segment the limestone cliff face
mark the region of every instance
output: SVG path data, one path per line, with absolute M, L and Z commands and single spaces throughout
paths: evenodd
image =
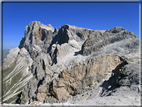
M 100 33 L 96 33 L 93 35 L 88 37 L 87 39 L 82 46 L 82 51 L 83 55 L 88 55 L 96 51 L 102 47 L 106 46 L 106 45 L 110 44 L 123 40 L 131 38 L 136 38 L 136 35 L 131 32 L 126 30 L 121 27 L 117 27 L 107 30 L 102 34 L 99 32 Z
M 25 37 L 21 41 L 19 46 L 15 50 L 15 54 L 10 53 L 7 57 L 4 62 L 4 69 L 8 68 L 13 61 L 17 63 L 20 58 L 27 63 L 22 63 L 27 69 L 29 71 L 21 71 L 28 73 L 24 75 L 33 74 L 25 83 L 24 87 L 19 90 L 18 97 L 14 98 L 12 103 L 18 103 L 23 104 L 27 103 L 31 104 L 36 101 L 45 103 L 49 103 L 64 102 L 69 101 L 73 103 L 77 101 L 85 100 L 93 98 L 93 96 L 106 96 L 112 94 L 117 95 L 117 93 L 114 93 L 114 90 L 119 90 L 120 87 L 126 86 L 126 94 L 129 87 L 131 89 L 136 86 L 139 90 L 140 81 L 139 77 L 140 51 L 139 45 L 141 41 L 136 38 L 136 35 L 129 31 L 128 31 L 121 27 L 117 27 L 107 30 L 94 30 L 82 28 L 70 25 L 64 25 L 59 28 L 59 30 L 55 29 L 50 25 L 44 25 L 37 21 L 33 21 L 25 29 Z M 133 90 L 137 95 L 140 91 Z M 11 59 L 12 62 L 7 62 Z M 84 94 L 87 92 L 89 94 Z M 7 98 L 5 101 L 9 99 Z
M 109 56 L 103 56 L 92 58 L 87 59 L 84 61 L 80 62 L 74 66 L 70 67 L 68 67 L 62 71 L 61 72 L 59 75 L 58 73 L 56 77 L 49 85 L 43 86 L 42 87 L 37 94 L 37 100 L 43 102 L 45 101 L 40 98 L 43 98 L 43 95 L 46 97 L 44 98 L 46 101 L 47 102 L 46 98 L 49 99 L 49 97 L 53 97 L 60 101 L 60 102 L 65 101 L 71 96 L 75 96 L 79 94 L 81 94 L 89 90 L 92 90 L 95 85 L 95 84 L 100 83 L 104 79 L 111 73 L 113 69 L 115 69 L 117 65 L 121 64 L 123 61 L 117 56 L 111 56 L 107 55 Z M 46 92 L 42 90 L 46 87 Z M 49 86 L 52 85 L 52 87 Z M 51 90 L 53 91 L 50 91 Z
M 48 25 L 39 24 L 41 23 L 37 21 L 34 22 L 31 22 L 27 27 L 26 25 L 25 32 L 25 36 L 21 41 L 19 47 L 21 48 L 23 47 L 27 49 L 27 50 L 30 54 L 33 59 L 36 58 L 38 53 L 43 52 L 47 53 L 48 51 L 48 49 L 51 43 L 53 38 L 57 33 L 56 28 L 54 33 L 54 29 L 50 24 Z

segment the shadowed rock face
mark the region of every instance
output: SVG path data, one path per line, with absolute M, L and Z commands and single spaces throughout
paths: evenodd
M 110 44 L 126 39 L 131 38 L 136 38 L 136 35 L 129 31 L 125 30 L 121 27 L 117 27 L 107 30 L 102 34 L 99 32 L 100 33 L 95 33 L 94 35 L 89 37 L 84 43 L 82 46 L 82 51 L 83 55 L 88 55 L 93 53 L 94 52 L 107 45 Z
M 90 99 L 96 96 L 118 95 L 112 90 L 116 90 L 116 92 L 121 93 L 121 87 L 126 86 L 132 90 L 132 87 L 137 87 L 140 85 L 139 78 L 139 68 L 140 60 L 139 51 L 140 53 L 139 44 L 140 40 L 137 39 L 135 34 L 121 27 L 117 27 L 107 30 L 92 30 L 69 25 L 64 25 L 59 28 L 59 30 L 55 29 L 50 25 L 44 25 L 37 21 L 33 21 L 25 29 L 25 37 L 21 40 L 20 45 L 16 49 L 10 50 L 8 57 L 4 61 L 4 69 L 8 68 L 13 61 L 18 63 L 18 58 L 22 58 L 26 62 L 25 67 L 27 67 L 27 74 L 31 72 L 32 77 L 26 81 L 26 85 L 19 91 L 19 95 L 12 101 L 22 104 L 29 103 L 31 104 L 35 101 L 39 101 L 45 103 L 53 103 L 70 101 L 73 103 L 77 101 L 85 100 Z M 11 51 L 16 51 L 13 55 Z M 12 62 L 7 62 L 9 61 L 11 58 Z M 135 89 L 134 92 L 139 93 Z M 87 92 L 87 95 L 83 94 Z

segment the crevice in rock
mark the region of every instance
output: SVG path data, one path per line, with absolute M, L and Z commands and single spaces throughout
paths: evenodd
M 30 44 L 32 44 L 32 37 L 33 35 L 31 31 L 29 39 L 30 40 Z
M 42 68 L 45 72 L 45 68 L 47 67 L 45 67 L 45 63 L 43 59 L 40 59 L 40 63 L 42 64 Z
M 52 81 L 49 86 L 49 91 L 51 98 L 53 95 L 54 98 L 58 100 L 58 98 L 56 94 L 53 89 L 53 81 Z
M 37 66 L 35 69 L 35 73 L 34 74 L 37 79 Z
M 47 35 L 48 35 L 46 30 L 45 30 L 41 28 L 39 30 L 39 40 L 44 41 Z
M 51 66 L 54 66 L 52 65 L 57 63 L 57 53 L 58 51 L 57 46 L 54 51 L 54 52 L 49 54 L 51 58 L 52 62 Z
M 20 104 L 21 102 L 21 98 L 20 100 L 22 92 L 21 92 L 17 95 L 18 99 L 16 100 L 16 104 Z
M 40 80 L 39 81 L 37 85 L 37 87 L 35 93 L 37 96 L 39 86 L 42 85 L 43 80 L 44 82 L 44 77 Z M 37 100 L 37 98 L 35 97 L 31 98 Z
M 51 52 L 52 46 L 53 44 L 57 44 L 62 45 L 60 44 L 68 43 L 69 37 L 67 33 L 68 25 L 63 25 L 59 30 L 55 36 L 54 36 L 50 45 L 48 48 L 48 52 Z
M 73 92 L 69 94 L 72 96 L 76 96 L 77 95 L 76 90 L 74 87 L 70 86 L 70 88 Z
M 50 45 L 47 50 L 47 53 L 50 53 L 52 48 L 53 43 L 54 44 L 58 44 L 58 38 L 57 40 L 58 36 L 56 33 L 55 38 L 54 36 Z
M 31 101 L 38 101 L 36 97 L 33 96 L 31 99 L 33 100 Z
M 128 64 L 127 61 L 123 60 L 120 56 L 120 60 L 123 61 L 123 62 L 116 67 L 112 72 L 113 73 L 120 73 L 122 69 L 123 66 L 124 68 L 124 65 Z
M 60 45 L 64 43 L 68 43 L 69 37 L 67 33 L 67 29 L 70 27 L 68 25 L 64 25 L 59 29 L 58 36 L 58 44 Z
M 82 54 L 81 50 L 76 52 L 75 52 L 74 56 L 76 56 L 80 54 L 81 56 Z
M 44 80 L 44 77 L 38 82 L 37 87 L 39 87 L 41 85 Z
M 120 73 L 122 72 L 124 66 L 128 64 L 127 61 L 124 60 L 121 64 L 119 64 L 112 72 L 112 76 L 108 79 L 110 80 L 105 80 L 101 86 L 99 87 L 103 87 L 102 92 L 100 94 L 101 97 L 106 96 L 107 96 L 111 95 L 111 91 L 112 93 L 115 89 L 120 87 L 120 84 L 119 86 L 118 81 L 127 76 L 124 75 Z M 122 58 L 121 60 L 123 60 Z

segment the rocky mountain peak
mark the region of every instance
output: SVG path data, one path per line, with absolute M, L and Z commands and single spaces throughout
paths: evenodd
M 26 25 L 25 32 L 25 36 L 21 41 L 19 47 L 20 48 L 25 47 L 30 54 L 30 55 L 34 56 L 33 59 L 36 55 L 37 52 L 38 54 L 41 50 L 45 52 L 46 54 L 51 43 L 53 38 L 58 32 L 58 30 L 54 29 L 51 24 L 46 25 L 42 24 L 38 21 L 34 21 L 32 22 L 27 26 Z M 57 32 L 54 32 L 55 31 Z
M 124 28 L 120 27 L 114 27 L 114 28 L 106 30 L 106 32 L 115 33 L 117 33 L 123 30 L 126 30 Z
M 50 24 L 46 25 L 49 27 L 53 27 L 52 28 L 54 27 Z
M 38 34 L 41 36 L 41 31 L 43 29 L 50 31 L 52 31 L 53 33 L 54 29 L 52 26 L 52 25 L 49 24 L 47 25 L 42 24 L 38 21 L 34 21 L 32 22 L 27 26 L 26 25 L 25 32 L 25 37 L 27 37 L 28 35 L 28 33 L 30 33 L 29 36 L 31 34 L 30 32 L 34 33 L 33 34 L 32 36 L 36 36 L 36 34 Z M 40 37 L 39 36 L 39 38 L 40 38 Z M 39 33 L 40 33 L 40 34 L 39 34 Z
M 132 36 L 136 38 L 137 36 L 132 32 L 125 29 L 121 27 L 114 27 L 114 28 L 106 30 L 105 32 L 114 33 L 115 34 L 116 32 L 116 34 L 120 32 L 124 32 L 123 33 L 132 35 L 134 35 Z
M 139 77 L 139 70 L 140 60 L 139 55 L 140 51 L 139 46 L 139 39 L 137 39 L 135 34 L 121 27 L 116 27 L 111 29 L 105 30 L 93 30 L 74 26 L 65 24 L 60 27 L 59 30 L 56 28 L 54 29 L 51 24 L 45 25 L 37 21 L 33 21 L 25 29 L 25 37 L 21 41 L 19 47 L 16 48 L 9 51 L 9 53 L 4 61 L 4 86 L 6 89 L 4 99 L 4 101 L 11 101 L 12 96 L 17 95 L 12 102 L 16 102 L 20 104 L 31 104 L 35 102 L 50 103 L 67 102 L 73 103 L 90 100 L 94 98 L 109 96 L 113 95 L 117 97 L 122 96 L 125 94 L 129 95 L 129 90 L 133 92 L 137 95 L 139 94 L 139 84 L 140 86 Z M 9 81 L 16 80 L 16 86 L 12 86 L 14 85 Z M 12 87 L 13 91 L 6 91 L 8 90 L 7 86 Z M 18 81 L 24 84 L 19 85 Z M 16 75 L 18 72 L 18 76 Z

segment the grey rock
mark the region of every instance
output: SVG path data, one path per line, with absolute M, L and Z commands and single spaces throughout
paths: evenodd
M 57 33 L 58 31 L 58 29 L 56 27 L 54 30 L 54 33 Z
M 137 38 L 135 37 L 137 36 L 132 33 L 128 31 L 123 29 L 124 28 L 119 28 L 115 27 L 117 28 L 113 28 L 109 30 L 104 32 L 103 35 L 99 32 L 98 33 L 96 32 L 86 40 L 82 46 L 82 50 L 81 50 L 83 55 L 88 55 L 93 53 L 94 52 L 107 45 L 110 44 L 126 39 L 131 38 Z M 116 33 L 113 33 L 114 32 Z
M 139 81 L 140 83 L 139 78 L 140 78 L 139 75 L 139 70 L 140 72 L 139 66 L 141 65 L 135 64 L 130 64 L 126 66 L 125 65 L 123 72 L 120 74 L 124 76 L 124 78 L 123 78 L 119 81 L 119 85 L 124 85 L 128 86 L 132 85 L 136 85 L 140 84 Z
M 59 45 L 60 43 L 60 45 L 64 43 L 68 43 L 69 41 L 74 40 L 78 43 L 78 46 L 79 44 L 81 48 L 82 43 L 87 39 L 88 35 L 92 32 L 94 32 L 94 31 L 89 29 L 81 28 L 75 26 L 69 25 L 64 25 L 60 27 L 59 30 L 58 34 L 56 38 L 58 42 Z
M 17 47 L 12 49 L 9 51 L 9 53 L 5 59 L 4 58 L 3 65 L 3 70 L 9 67 L 15 60 L 18 54 L 18 52 L 21 50 Z
M 132 32 L 128 31 L 121 27 L 114 27 L 116 28 L 109 29 L 104 32 L 114 33 L 118 33 L 122 31 L 125 31 L 122 33 L 132 35 L 136 38 L 137 36 Z
M 99 96 L 120 96 L 125 93 L 128 94 L 127 90 L 128 91 L 139 94 L 141 90 L 139 89 L 140 81 L 139 70 L 140 58 L 139 54 L 141 49 L 139 47 L 141 40 L 137 39 L 135 34 L 121 27 L 117 27 L 107 30 L 93 30 L 84 28 L 80 28 L 75 26 L 69 25 L 64 25 L 59 28 L 59 31 L 56 27 L 55 29 L 50 25 L 44 25 L 37 21 L 33 21 L 25 29 L 25 37 L 21 41 L 19 46 L 15 49 L 11 50 L 7 57 L 4 61 L 4 68 L 6 69 L 13 62 L 16 61 L 16 66 L 21 66 L 19 63 L 22 58 L 22 63 L 25 68 L 22 73 L 22 75 L 30 75 L 30 78 L 26 80 L 25 84 L 23 86 L 24 88 L 20 92 L 18 100 L 17 98 L 18 103 L 24 104 L 27 103 L 32 104 L 35 100 L 44 103 L 59 103 L 68 101 L 72 103 L 76 103 L 78 101 L 84 101 Z M 8 62 L 10 59 L 12 62 Z
M 32 74 L 30 69 L 31 67 L 32 62 L 33 64 L 33 60 L 31 59 L 29 54 L 25 48 L 22 48 L 21 51 L 18 47 L 15 49 L 10 50 L 10 55 L 9 53 L 6 59 L 5 58 L 5 63 L 3 63 L 9 65 L 7 64 L 11 63 L 9 67 L 6 67 L 5 71 L 4 69 L 3 72 L 3 88 L 4 86 L 3 94 L 4 94 L 3 98 L 3 102 L 7 102 L 11 101 L 13 103 L 19 102 L 19 99 L 16 99 L 17 94 L 20 98 L 21 92 L 23 88 L 32 77 Z M 17 56 L 14 56 L 15 55 Z M 12 91 L 9 91 L 10 90 Z
M 116 74 L 111 76 L 109 79 L 109 80 L 102 82 L 104 83 L 100 86 L 103 87 L 102 92 L 101 91 L 100 96 L 104 96 L 117 95 L 121 96 L 122 95 L 125 93 L 126 94 L 135 93 L 137 95 L 139 94 L 141 89 L 140 88 L 140 84 L 139 71 L 140 71 L 138 66 L 140 65 L 138 64 L 133 64 L 129 63 L 128 65 L 128 63 L 124 65 L 118 69 L 120 72 Z M 117 70 L 116 68 L 115 70 Z
M 44 103 L 51 103 L 51 104 L 55 103 L 59 103 L 59 101 L 53 97 L 49 97 L 45 99 Z
M 21 41 L 19 47 L 20 48 L 25 47 L 30 54 L 33 60 L 34 59 L 39 55 L 37 54 L 41 51 L 45 53 L 49 52 L 50 49 L 49 48 L 51 44 L 53 38 L 57 33 L 57 31 L 53 33 L 54 29 L 51 25 L 46 25 L 48 26 L 41 24 L 39 23 L 41 22 L 36 21 L 32 22 L 27 26 L 26 25 L 25 32 L 25 36 Z
M 53 90 L 55 94 L 54 98 L 58 99 L 60 101 L 64 101 L 64 99 L 67 99 L 71 96 L 69 95 L 73 96 L 77 95 L 89 90 L 93 89 L 94 84 L 97 82 L 99 83 L 106 77 L 107 73 L 111 72 L 121 61 L 118 56 L 102 56 L 98 57 L 86 60 L 86 61 L 79 63 L 71 68 L 71 69 L 68 68 L 61 72 L 58 77 L 60 78 L 55 78 L 53 81 Z M 105 59 L 102 65 L 100 61 L 103 59 Z M 110 62 L 114 63 L 113 67 L 112 65 L 111 67 Z M 100 72 L 97 70 L 101 69 L 102 69 L 101 71 Z M 65 93 L 61 95 L 62 92 L 64 92 Z M 102 67 L 102 66 L 105 68 L 103 70 Z M 104 71 L 107 69 L 109 71 Z M 114 60 L 115 58 L 115 62 Z M 108 62 L 105 62 L 106 61 Z M 106 74 L 103 74 L 104 73 Z
M 123 30 L 125 30 L 121 27 L 117 27 L 110 29 L 106 30 L 106 32 L 113 33 L 118 33 Z

